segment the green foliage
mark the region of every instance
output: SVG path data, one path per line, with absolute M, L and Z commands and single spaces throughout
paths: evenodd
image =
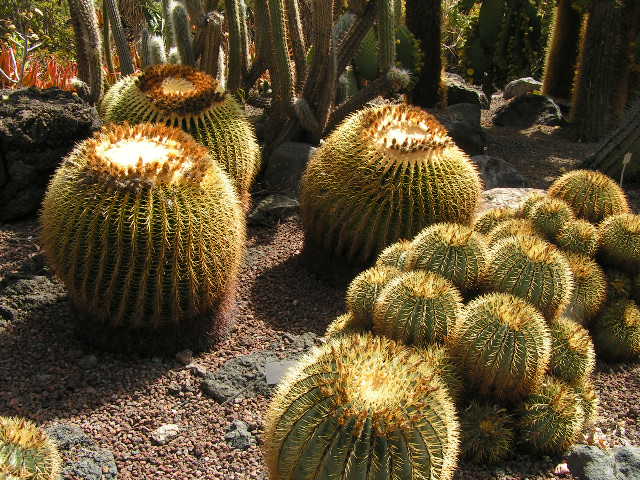
M 461 415 L 462 444 L 464 457 L 475 464 L 494 464 L 504 459 L 510 455 L 514 447 L 514 420 L 506 409 L 494 404 L 472 401 Z
M 593 338 L 598 354 L 609 361 L 632 361 L 640 359 L 640 309 L 634 300 L 617 300 L 605 306 L 602 313 L 595 319 L 592 328 Z
M 549 323 L 549 330 L 552 338 L 550 369 L 551 374 L 570 384 L 581 384 L 589 381 L 595 367 L 595 350 L 589 333 L 585 328 L 569 319 L 562 317 Z

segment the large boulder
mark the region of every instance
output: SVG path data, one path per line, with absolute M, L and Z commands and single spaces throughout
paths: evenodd
M 563 120 L 562 114 L 560 108 L 550 97 L 543 95 L 528 93 L 514 99 L 498 108 L 494 114 L 493 121 L 494 125 L 521 128 L 527 128 L 533 125 L 538 125 L 557 126 L 562 124 Z
M 473 162 L 477 165 L 479 169 L 484 182 L 485 189 L 491 189 L 499 187 L 526 187 L 528 182 L 510 163 L 501 158 L 488 155 L 477 155 L 472 157 Z
M 462 103 L 472 103 L 478 105 L 483 109 L 488 109 L 490 105 L 490 102 L 486 95 L 477 87 L 470 85 L 459 75 L 453 73 L 447 72 L 444 77 L 444 82 L 447 88 L 447 104 L 452 105 Z
M 527 94 L 542 89 L 542 83 L 536 80 L 531 77 L 527 77 L 514 80 L 508 83 L 505 87 L 503 93 L 503 99 L 509 99 Z
M 50 178 L 62 159 L 70 152 L 76 143 L 87 138 L 101 126 L 97 111 L 74 93 L 54 88 L 44 90 L 30 88 L 12 91 L 6 90 L 0 91 L 0 221 L 10 221 L 32 214 L 38 210 Z
M 469 155 L 481 155 L 485 152 L 487 145 L 487 139 L 486 134 L 481 126 L 480 117 L 480 107 L 478 104 L 466 103 L 460 103 L 447 107 L 446 109 L 432 112 L 445 127 L 449 134 L 459 147 Z
M 499 208 L 506 207 L 519 208 L 526 197 L 533 193 L 540 193 L 544 195 L 545 191 L 541 189 L 531 188 L 512 188 L 507 187 L 503 188 L 495 188 L 483 191 L 478 213 L 479 213 L 492 208 Z
M 264 174 L 264 182 L 269 190 L 281 192 L 296 197 L 299 190 L 300 181 L 309 160 L 315 149 L 313 145 L 300 142 L 286 142 L 277 147 L 271 155 L 268 161 Z

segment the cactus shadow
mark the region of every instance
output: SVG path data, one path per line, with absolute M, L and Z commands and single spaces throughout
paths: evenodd
M 117 405 L 121 398 L 148 385 L 177 365 L 176 360 L 148 359 L 100 352 L 87 346 L 76 338 L 69 300 L 63 286 L 45 271 L 43 275 L 24 275 L 7 283 L 0 291 L 0 416 L 23 416 L 41 423 L 53 419 L 69 418 L 88 413 L 107 403 Z

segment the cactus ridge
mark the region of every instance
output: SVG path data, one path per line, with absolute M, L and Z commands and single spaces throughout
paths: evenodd
M 573 254 L 566 254 L 565 256 L 572 271 L 574 282 L 573 296 L 563 315 L 581 325 L 587 325 L 593 317 L 597 315 L 607 299 L 607 279 L 604 272 L 600 266 L 592 259 L 583 255 Z
M 481 234 L 464 225 L 449 223 L 439 223 L 427 227 L 414 238 L 412 246 L 406 257 L 405 266 L 407 270 L 418 269 L 427 270 L 442 275 L 462 290 L 471 290 L 478 287 L 487 262 L 487 248 Z
M 532 394 L 523 402 L 517 426 L 526 446 L 539 453 L 554 454 L 561 454 L 570 446 L 578 441 L 585 419 L 584 411 L 578 394 L 571 387 L 561 380 L 547 376 L 540 391 Z
M 535 237 L 519 235 L 505 238 L 492 247 L 489 254 L 489 264 L 486 277 L 486 287 L 494 291 L 510 293 L 526 300 L 540 310 L 547 319 L 552 319 L 561 314 L 572 299 L 573 291 L 573 281 L 571 269 L 564 255 L 553 245 Z
M 620 186 L 608 176 L 597 171 L 585 170 L 575 170 L 567 173 L 555 180 L 548 190 L 548 195 L 563 200 L 570 205 L 577 217 L 593 223 L 599 223 L 607 217 L 613 215 L 626 213 L 630 211 L 626 195 Z
M 42 429 L 38 428 L 33 422 L 22 418 L 14 417 L 0 417 L 0 474 L 13 475 L 16 479 L 53 480 L 59 477 L 62 465 L 62 460 L 55 444 Z
M 508 207 L 502 207 L 500 208 L 494 208 L 487 210 L 477 217 L 473 226 L 474 230 L 484 235 L 486 235 L 495 227 L 499 224 L 507 220 L 515 219 L 518 213 L 515 209 Z
M 394 267 L 382 266 L 375 266 L 359 274 L 351 283 L 346 294 L 346 304 L 348 308 L 353 314 L 353 325 L 366 329 L 371 329 L 372 325 L 374 302 L 385 286 L 393 279 L 401 274 L 401 271 Z
M 404 270 L 405 260 L 406 262 L 407 252 L 411 249 L 412 241 L 402 239 L 387 247 L 380 253 L 376 262 L 376 265 L 383 265 L 395 267 L 401 270 Z
M 449 344 L 456 361 L 468 380 L 477 386 L 481 394 L 492 394 L 499 399 L 516 400 L 538 388 L 549 364 L 551 349 L 551 337 L 544 319 L 533 306 L 521 299 L 512 295 L 501 293 L 494 293 L 481 296 L 468 303 L 457 323 Z
M 401 238 L 411 238 L 426 226 L 441 221 L 468 223 L 477 204 L 481 190 L 481 182 L 476 168 L 448 136 L 445 129 L 431 115 L 416 107 L 404 105 L 387 105 L 363 109 L 347 118 L 314 153 L 304 174 L 301 190 L 301 210 L 307 241 L 348 259 L 366 263 L 386 247 Z
M 545 193 L 535 192 L 528 195 L 522 203 L 518 211 L 520 216 L 525 218 L 529 216 L 531 210 L 535 205 L 538 202 L 548 197 Z
M 575 219 L 564 224 L 560 229 L 554 241 L 558 247 L 567 252 L 584 255 L 591 257 L 595 256 L 599 245 L 599 236 L 597 228 L 592 224 L 585 220 Z
M 640 307 L 632 300 L 618 300 L 606 306 L 600 316 L 595 319 L 592 330 L 593 338 L 598 354 L 609 360 L 617 361 L 636 360 L 640 358 Z
M 514 420 L 506 409 L 497 405 L 472 401 L 461 415 L 461 423 L 463 455 L 472 462 L 479 464 L 494 464 L 506 458 L 514 448 Z
M 538 232 L 531 220 L 527 218 L 516 218 L 512 219 L 506 220 L 496 225 L 487 235 L 487 243 L 489 246 L 493 246 L 501 240 L 516 235 L 539 236 Z
M 549 327 L 552 340 L 552 348 L 550 370 L 552 374 L 570 384 L 578 384 L 588 381 L 595 368 L 595 352 L 591 336 L 585 328 L 569 319 L 562 317 L 550 323 Z
M 640 270 L 640 215 L 628 214 L 611 215 L 601 223 L 599 228 L 600 242 L 600 254 L 604 263 L 625 269 L 633 273 Z
M 266 415 L 265 428 L 265 457 L 272 479 L 330 478 L 336 475 L 346 479 L 402 477 L 452 479 L 459 447 L 458 421 L 453 402 L 438 376 L 418 352 L 388 339 L 367 334 L 339 336 L 308 354 L 280 385 Z
M 463 307 L 461 295 L 451 282 L 433 272 L 412 271 L 403 274 L 389 282 L 382 290 L 374 303 L 373 316 L 373 330 L 376 334 L 383 335 L 410 345 L 426 346 L 435 343 L 444 343 L 445 339 L 453 330 L 455 322 Z
M 556 236 L 563 225 L 575 218 L 570 206 L 565 201 L 551 197 L 549 197 L 536 202 L 530 210 L 529 216 L 535 228 L 546 238 L 551 241 L 555 240 Z

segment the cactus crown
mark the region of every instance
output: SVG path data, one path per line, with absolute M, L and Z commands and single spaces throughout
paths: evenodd
M 199 184 L 204 178 L 212 163 L 207 150 L 194 141 L 192 137 L 181 130 L 158 124 L 125 125 L 109 124 L 83 144 L 84 154 L 80 156 L 86 159 L 86 172 L 91 176 L 97 177 L 109 185 L 116 185 L 122 188 L 134 188 L 144 185 L 165 185 L 180 184 L 185 182 Z
M 149 67 L 138 77 L 138 88 L 145 93 L 151 103 L 157 108 L 168 113 L 183 115 L 198 114 L 216 102 L 224 100 L 224 94 L 217 80 L 212 76 L 188 66 L 180 65 L 163 64 Z
M 529 236 L 519 236 L 517 243 L 520 249 L 532 262 L 545 263 L 553 262 L 557 258 L 558 254 L 556 247 L 549 243 L 543 241 L 538 238 Z

